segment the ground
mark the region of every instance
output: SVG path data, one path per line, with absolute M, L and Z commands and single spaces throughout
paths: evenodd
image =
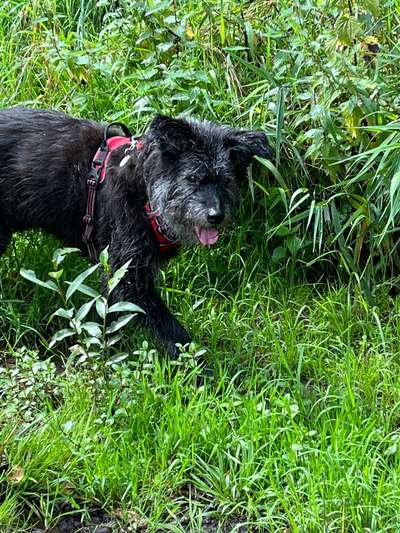
M 50 355 L 43 338 L 49 332 L 34 319 L 58 308 L 44 289 L 15 279 L 13 252 L 2 259 L 4 312 L 1 324 L 8 337 L 2 343 L 3 354 L 8 353 L 8 372 L 1 383 L 7 395 L 1 428 L 3 447 L 0 520 L 15 532 L 37 522 L 39 528 L 63 527 L 63 509 L 102 509 L 113 523 L 118 520 L 120 530 L 181 531 L 227 531 L 233 522 L 244 531 L 287 530 L 293 531 L 350 530 L 394 531 L 398 522 L 399 432 L 399 343 L 397 331 L 400 302 L 392 295 L 394 282 L 376 288 L 378 306 L 371 307 L 358 287 L 345 284 L 333 286 L 326 280 L 316 284 L 290 285 L 279 271 L 269 273 L 260 263 L 256 269 L 250 259 L 258 252 L 253 245 L 243 248 L 235 277 L 221 267 L 220 253 L 233 248 L 236 233 L 234 229 L 217 250 L 191 249 L 173 263 L 161 285 L 164 296 L 204 346 L 215 376 L 202 379 L 185 359 L 177 370 L 161 355 L 151 353 L 151 345 L 133 353 L 144 337 L 130 328 L 123 335 L 132 355 L 105 377 L 78 367 L 61 368 L 59 349 L 57 365 L 42 362 Z M 23 260 L 33 266 L 50 258 L 55 242 L 36 238 Z M 85 264 L 71 255 L 65 268 L 71 276 Z M 17 347 L 23 338 L 26 345 L 36 342 L 42 363 L 31 353 Z

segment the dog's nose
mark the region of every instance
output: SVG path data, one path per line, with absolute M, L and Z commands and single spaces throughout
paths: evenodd
M 222 212 L 215 209 L 210 209 L 207 216 L 207 219 L 210 224 L 218 224 L 222 222 L 224 218 L 224 216 Z

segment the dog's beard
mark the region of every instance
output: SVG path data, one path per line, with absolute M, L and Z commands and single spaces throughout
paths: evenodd
M 211 225 L 207 220 L 207 211 L 203 204 L 193 201 L 194 191 L 190 189 L 180 190 L 166 182 L 161 181 L 149 191 L 149 197 L 151 209 L 159 215 L 172 234 L 176 235 L 177 239 L 183 244 L 201 244 L 205 246 L 210 246 L 214 244 L 218 241 L 220 234 L 220 223 L 217 228 Z M 233 207 L 228 204 L 224 206 L 226 215 L 222 226 L 225 226 L 231 220 Z
M 162 191 L 163 187 L 156 189 L 157 193 L 151 196 L 150 204 L 152 211 L 158 213 L 172 234 L 176 235 L 178 240 L 184 244 L 200 243 L 209 246 L 216 243 L 219 237 L 219 232 L 216 228 L 210 227 L 206 220 L 206 215 L 203 209 L 194 205 L 187 199 L 180 199 L 174 198 L 168 201 L 166 200 L 167 190 Z
M 204 209 L 204 206 L 187 201 L 186 205 L 182 208 L 182 204 L 176 205 L 173 201 L 166 204 L 161 211 L 166 222 L 172 229 L 182 243 L 193 244 L 200 244 L 204 246 L 210 246 L 215 244 L 219 238 L 221 229 L 226 226 L 231 218 L 229 210 L 223 224 L 219 224 L 218 228 L 211 225 L 207 220 L 207 210 Z
M 166 200 L 170 195 L 170 190 L 169 183 L 159 182 L 148 191 L 148 196 L 151 208 L 151 210 L 155 213 L 162 219 L 163 223 L 168 229 L 171 234 L 175 235 L 182 244 L 194 242 L 196 241 L 195 235 L 192 227 L 187 223 L 186 219 L 178 208 L 176 199 L 172 200 Z

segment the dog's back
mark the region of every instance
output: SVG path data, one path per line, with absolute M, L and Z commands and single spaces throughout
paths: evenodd
M 67 234 L 71 235 L 72 226 L 77 229 L 72 233 L 79 234 L 81 227 L 81 218 L 79 214 L 84 210 L 85 196 L 85 177 L 90 167 L 91 160 L 101 140 L 102 132 L 101 126 L 94 122 L 72 118 L 58 112 L 17 108 L 0 110 L 0 226 L 11 231 L 32 228 L 42 228 L 62 237 Z

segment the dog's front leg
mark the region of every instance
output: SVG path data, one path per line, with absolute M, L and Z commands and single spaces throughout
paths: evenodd
M 145 325 L 163 345 L 170 355 L 175 359 L 179 354 L 179 349 L 176 344 L 184 345 L 190 342 L 191 338 L 186 330 L 169 310 L 155 289 L 153 282 L 146 273 L 142 271 L 139 275 L 130 268 L 119 284 L 114 290 L 111 295 L 112 301 L 130 301 L 143 309 L 145 314 L 138 314 L 138 321 Z
M 153 287 L 140 301 L 138 305 L 142 307 L 146 314 L 142 319 L 146 327 L 150 329 L 158 340 L 163 344 L 170 355 L 175 359 L 179 354 L 179 349 L 176 344 L 184 345 L 190 342 L 191 338 L 186 330 L 168 308 Z

